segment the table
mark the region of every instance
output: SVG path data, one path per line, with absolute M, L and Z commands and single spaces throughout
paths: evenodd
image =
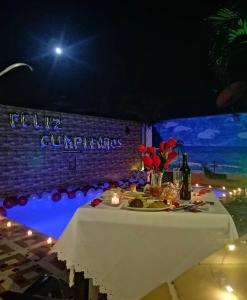
M 52 251 L 58 253 L 58 259 L 66 261 L 67 267 L 71 272 L 70 284 L 73 284 L 73 272 L 84 272 L 84 277 L 93 279 L 93 284 L 99 286 L 101 293 L 108 293 L 108 300 L 139 300 L 150 291 L 165 281 L 171 282 L 186 270 L 197 264 L 206 257 L 238 237 L 235 225 L 230 215 L 212 192 L 201 197 L 204 201 L 210 200 L 214 202 L 207 212 L 195 213 L 181 211 L 173 212 L 150 212 L 128 211 L 120 208 L 112 207 L 102 204 L 94 208 L 88 205 L 82 207 L 77 210 L 69 224 L 55 245 Z

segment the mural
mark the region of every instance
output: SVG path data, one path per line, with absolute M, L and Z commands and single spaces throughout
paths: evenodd
M 247 113 L 241 113 L 237 118 L 231 114 L 202 117 L 189 118 L 168 120 L 159 122 L 154 125 L 154 136 L 156 136 L 155 144 L 158 144 L 160 140 L 166 140 L 170 137 L 174 137 L 179 140 L 184 144 L 184 150 L 188 153 L 191 169 L 195 172 L 201 172 L 204 166 L 213 172 L 231 174 L 247 175 Z

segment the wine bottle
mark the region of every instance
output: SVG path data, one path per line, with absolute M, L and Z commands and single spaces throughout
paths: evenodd
M 180 169 L 182 177 L 182 184 L 180 192 L 180 199 L 183 200 L 191 200 L 191 171 L 189 167 L 188 162 L 187 153 L 183 153 L 183 163 L 181 168 Z

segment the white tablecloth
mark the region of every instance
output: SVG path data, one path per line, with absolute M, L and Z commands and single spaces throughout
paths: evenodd
M 235 225 L 231 217 L 219 201 L 212 193 L 202 197 L 215 201 L 215 206 L 209 206 L 209 212 L 194 213 L 181 211 L 173 212 L 145 212 L 129 211 L 118 208 L 114 208 L 101 204 L 95 208 L 85 206 L 78 209 L 62 235 L 55 245 L 52 251 L 58 253 L 58 259 L 66 261 L 67 267 L 72 271 L 83 271 L 86 278 L 92 278 L 95 285 L 99 285 L 101 292 L 108 293 L 108 300 L 137 300 L 165 281 L 170 282 L 182 273 L 193 266 L 212 253 L 238 237 Z

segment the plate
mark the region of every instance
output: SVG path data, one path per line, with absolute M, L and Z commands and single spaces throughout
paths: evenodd
M 135 211 L 151 212 L 163 211 L 168 209 L 169 208 L 168 204 L 166 207 L 160 208 L 145 208 L 131 207 L 127 204 L 125 204 L 125 205 L 121 207 L 124 209 Z

